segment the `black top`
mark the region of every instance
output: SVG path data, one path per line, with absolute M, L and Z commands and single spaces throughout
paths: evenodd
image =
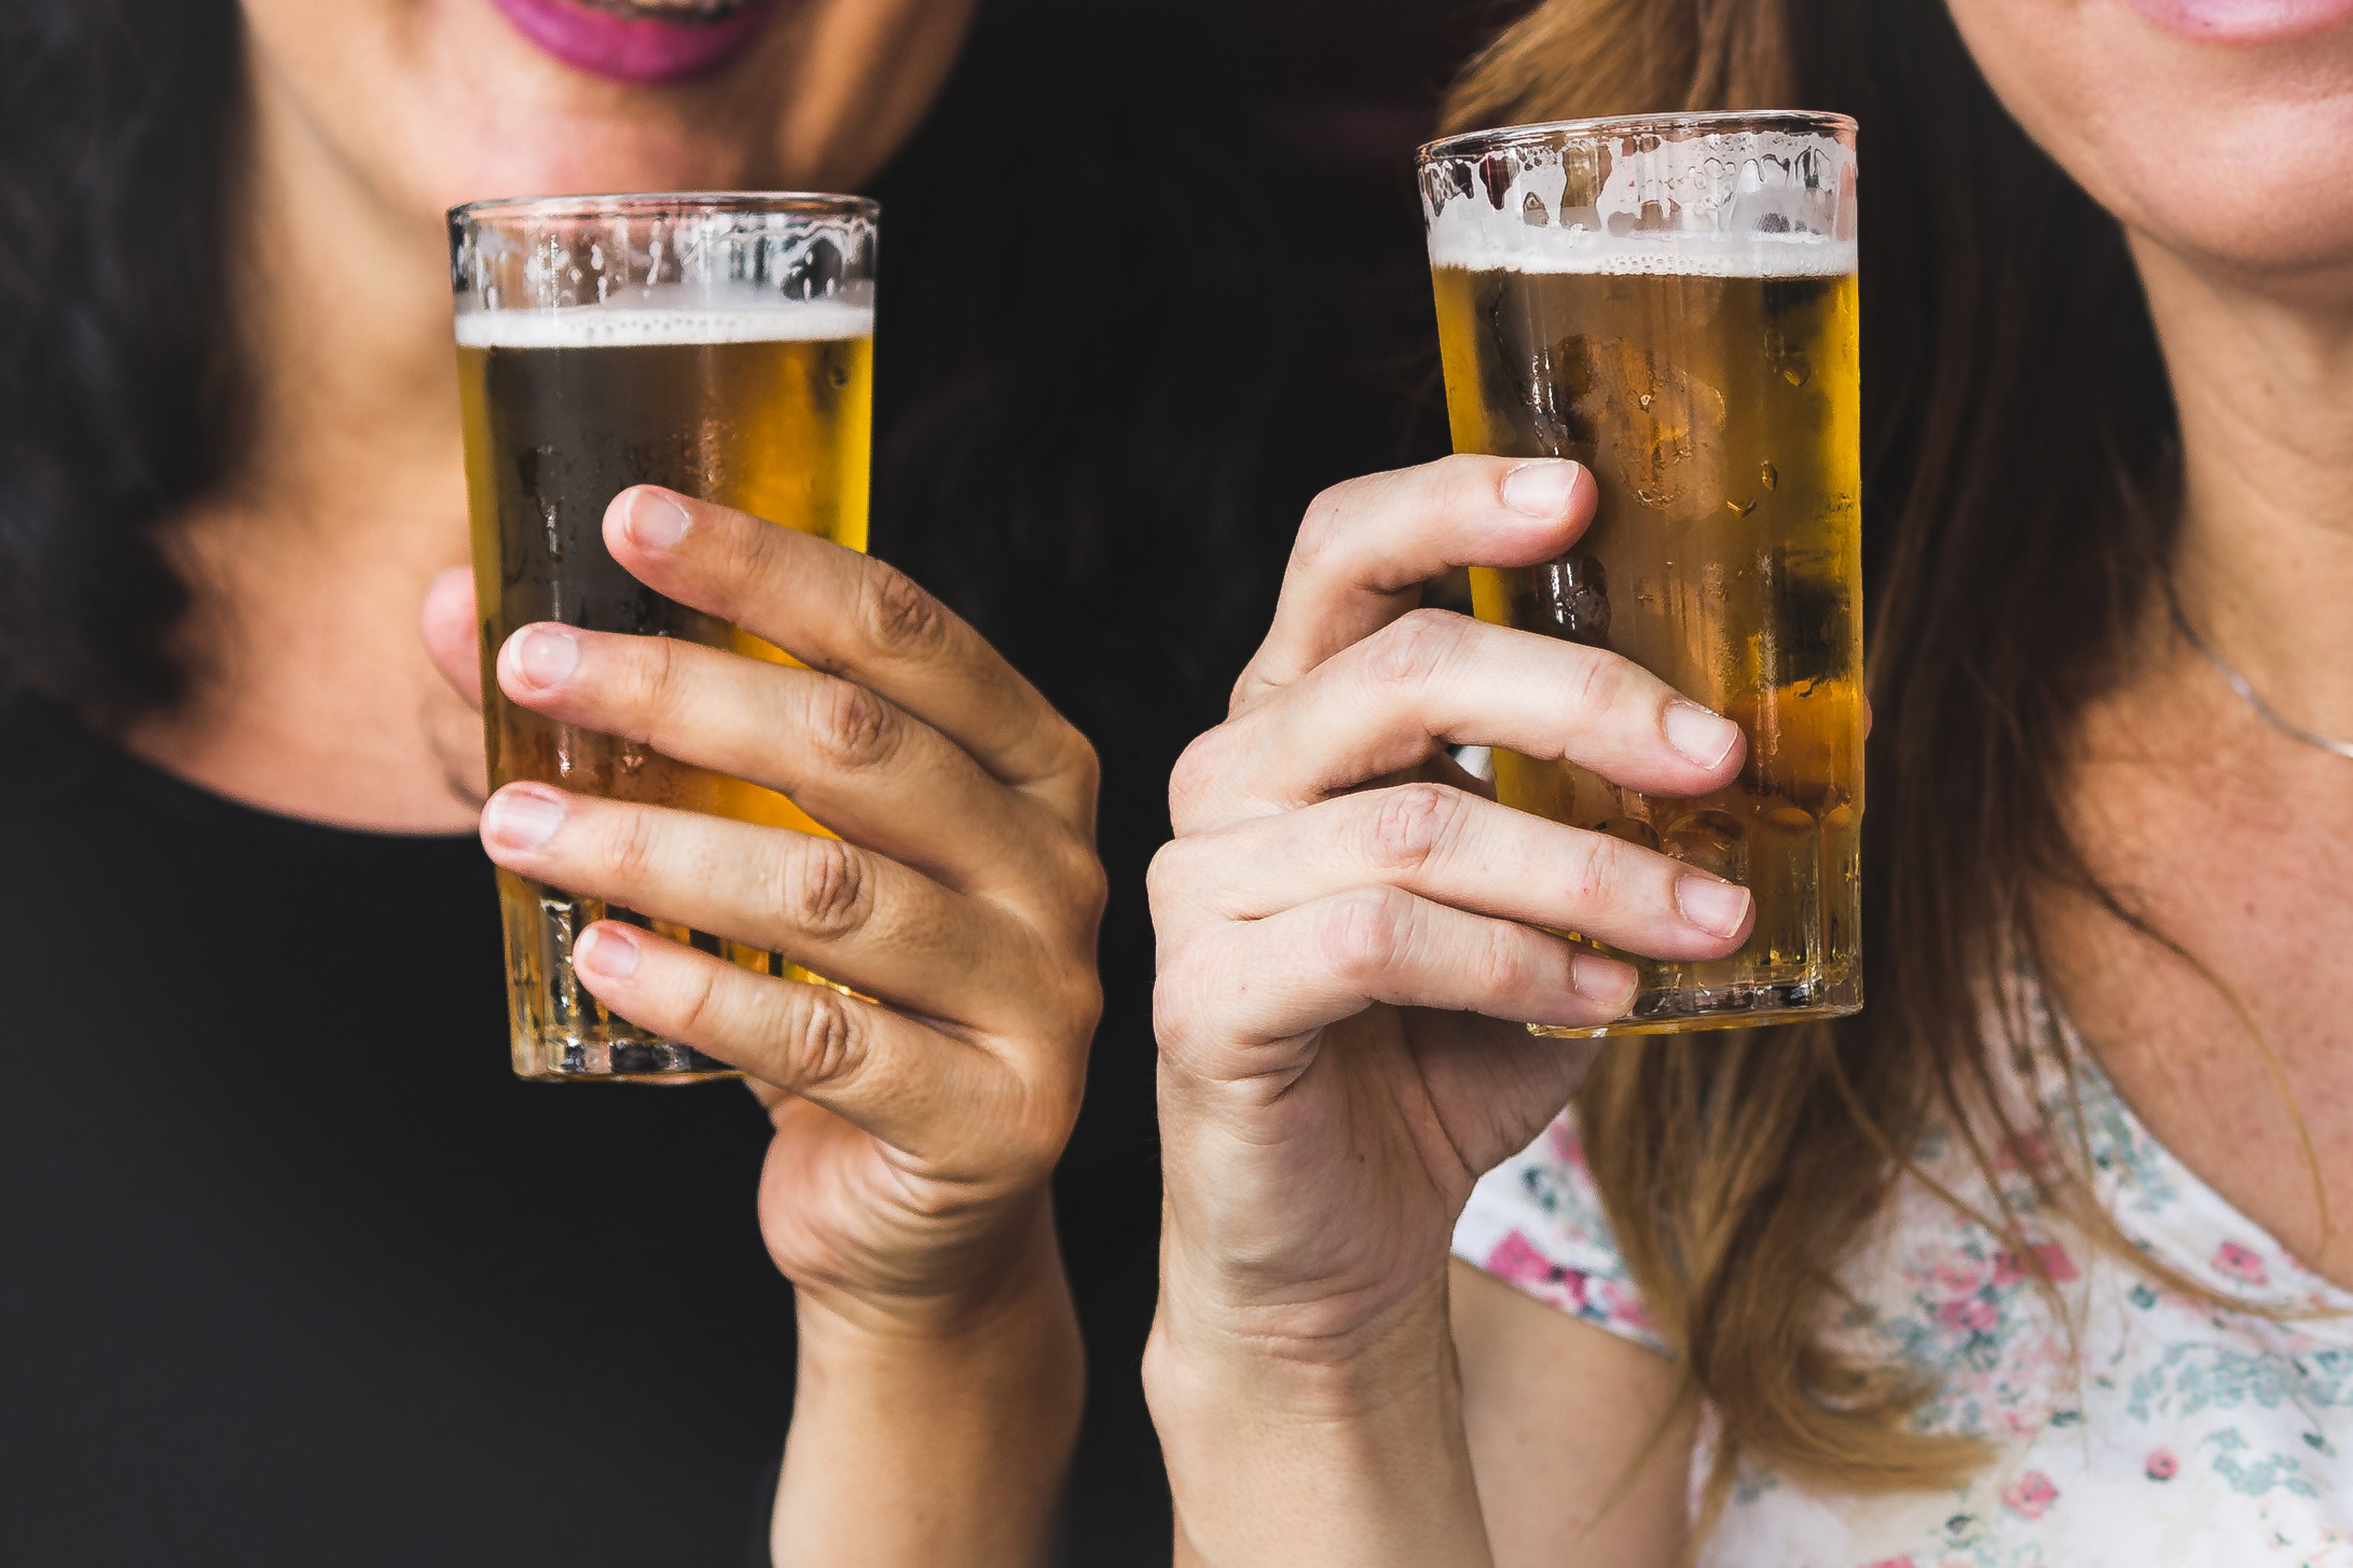
M 497 910 L 490 868 L 474 839 L 345 832 L 250 810 L 105 752 L 63 800 L 0 805 L 0 1561 L 35 1564 L 736 1564 L 763 1561 L 766 1509 L 788 1417 L 793 1362 L 791 1295 L 765 1256 L 753 1205 L 768 1124 L 752 1097 L 733 1084 L 674 1089 L 524 1085 L 509 1076 Z M 1092 1565 L 1166 1561 L 1167 1503 L 1134 1372 L 1151 1310 L 1156 1204 L 1146 1131 L 1105 1126 L 1094 1110 L 1057 1183 L 1093 1373 L 1065 1559 Z M 1097 1052 L 1103 1105 L 1148 1107 L 1149 1049 Z

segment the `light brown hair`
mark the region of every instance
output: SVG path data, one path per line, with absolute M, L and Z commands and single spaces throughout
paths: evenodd
M 1899 1182 L 1919 1177 L 1907 1157 L 1933 1121 L 1954 1126 L 2000 1207 L 1978 1216 L 2033 1274 L 2040 1262 L 1993 1170 L 1998 1156 L 2021 1160 L 2037 1197 L 2082 1224 L 2094 1244 L 2147 1268 L 2090 1195 L 2080 1129 L 2066 1114 L 2007 1111 L 2000 1089 L 2027 1024 L 1988 1024 L 1987 1004 L 2020 962 L 2033 963 L 2037 894 L 2073 889 L 2146 931 L 2099 887 L 2067 831 L 2063 795 L 2075 721 L 2109 683 L 2157 599 L 2172 544 L 2176 421 L 2152 325 L 2117 226 L 2032 144 L 1991 96 L 1938 0 L 1546 0 L 1469 66 L 1448 103 L 1449 129 L 1683 109 L 1806 108 L 1854 115 L 1870 195 L 1862 233 L 1866 565 L 1873 706 L 1865 838 L 1868 1011 L 1839 1025 L 1621 1042 L 1607 1052 L 1577 1100 L 1588 1153 L 1620 1247 L 1698 1396 L 1721 1417 L 1725 1439 L 1709 1489 L 1711 1519 L 1744 1458 L 1826 1488 L 1866 1491 L 1941 1485 L 1985 1458 L 1970 1437 L 1915 1432 L 1906 1419 L 1927 1390 L 1831 1349 L 1823 1335 L 1846 1305 L 1835 1272 Z

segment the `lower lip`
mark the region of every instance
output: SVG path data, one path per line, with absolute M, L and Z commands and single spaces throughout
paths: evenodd
M 695 23 L 649 17 L 625 17 L 565 0 L 491 0 L 513 28 L 550 56 L 573 68 L 617 80 L 636 83 L 661 83 L 680 80 L 716 70 L 744 46 L 776 10 L 779 0 L 754 0 L 742 10 L 718 22 Z
M 2128 0 L 2134 9 L 2157 26 L 2189 37 L 2210 42 L 2255 44 L 2292 40 L 2329 29 L 2353 19 L 2353 0 Z

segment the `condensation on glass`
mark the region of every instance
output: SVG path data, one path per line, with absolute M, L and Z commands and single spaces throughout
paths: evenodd
M 450 213 L 449 232 L 491 786 L 528 779 L 588 794 L 820 833 L 826 831 L 777 793 L 679 763 L 642 744 L 550 721 L 503 700 L 492 673 L 498 648 L 518 626 L 544 620 L 609 632 L 682 638 L 779 662 L 787 656 L 725 622 L 656 594 L 620 569 L 602 542 L 602 518 L 614 495 L 637 483 L 659 484 L 862 551 L 867 532 L 877 207 L 854 196 L 715 194 L 508 200 L 478 204 Z M 611 1015 L 574 976 L 572 943 L 596 920 L 625 921 L 764 973 L 815 980 L 791 958 L 500 871 L 515 1071 L 541 1080 L 683 1082 L 730 1074 L 724 1065 Z
M 1497 792 L 1504 804 L 1671 855 L 1752 889 L 1757 906 L 1753 937 L 1731 958 L 1709 963 L 1637 963 L 1641 984 L 1630 1016 L 1605 1029 L 1542 1033 L 1612 1035 L 1749 1026 L 1849 1015 L 1863 1002 L 1859 923 L 1860 830 L 1863 805 L 1856 162 L 1852 121 L 1823 113 L 1690 115 L 1519 127 L 1458 136 L 1424 148 L 1419 163 L 1454 447 L 1468 453 L 1575 458 L 1593 470 L 1601 499 L 1595 522 L 1562 557 L 1528 569 L 1473 571 L 1474 607 L 1481 619 L 1617 652 L 1742 725 L 1748 761 L 1733 785 L 1696 799 L 1624 790 L 1570 763 L 1495 753 Z

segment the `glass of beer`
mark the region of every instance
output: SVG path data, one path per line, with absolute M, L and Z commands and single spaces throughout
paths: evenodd
M 1566 554 L 1535 567 L 1472 572 L 1480 619 L 1617 652 L 1743 726 L 1747 763 L 1732 786 L 1699 799 L 1644 795 L 1567 763 L 1495 752 L 1495 786 L 1504 804 L 1660 851 L 1752 889 L 1755 931 L 1741 951 L 1720 962 L 1636 963 L 1641 981 L 1631 1015 L 1603 1029 L 1540 1031 L 1566 1035 L 1641 1034 L 1760 1026 L 1847 1015 L 1862 1007 L 1858 843 L 1863 802 L 1855 125 L 1838 115 L 1778 112 L 1674 115 L 1518 127 L 1460 135 L 1424 147 L 1419 159 L 1453 442 L 1459 452 L 1577 459 L 1598 480 L 1599 515 Z
M 877 206 L 860 198 L 824 195 L 696 194 L 500 200 L 454 209 L 449 230 L 490 784 L 534 780 L 576 792 L 819 833 L 826 831 L 777 793 L 679 763 L 639 743 L 553 721 L 504 700 L 493 674 L 498 649 L 520 626 L 545 620 L 607 632 L 682 638 L 777 662 L 788 656 L 722 620 L 656 594 L 619 567 L 602 542 L 602 517 L 618 491 L 654 483 L 862 551 L 867 534 Z M 616 1017 L 575 979 L 574 939 L 598 919 L 630 922 L 761 972 L 815 980 L 789 959 L 500 871 L 514 1071 L 534 1080 L 683 1082 L 734 1074 L 721 1062 Z

